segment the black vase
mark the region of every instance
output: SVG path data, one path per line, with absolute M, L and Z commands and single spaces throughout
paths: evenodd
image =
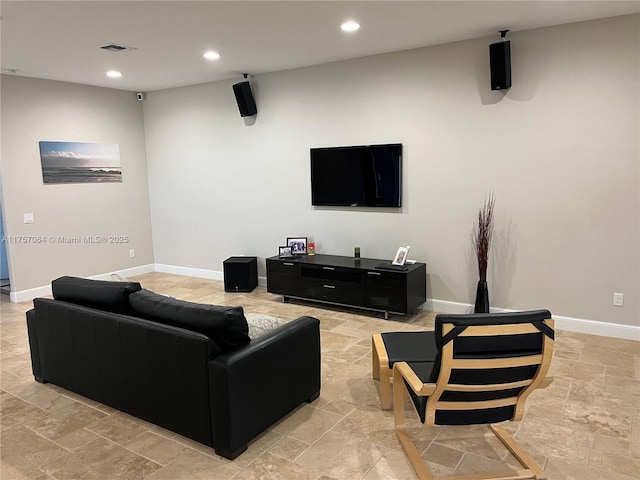
M 488 286 L 486 280 L 480 280 L 478 281 L 474 313 L 489 313 L 490 308 L 489 303 Z

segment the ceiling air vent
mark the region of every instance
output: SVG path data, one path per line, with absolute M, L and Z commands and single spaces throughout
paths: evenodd
M 118 52 L 126 50 L 135 50 L 135 48 L 133 47 L 129 47 L 116 44 L 109 44 L 100 47 L 101 49 L 106 50 L 112 52 Z

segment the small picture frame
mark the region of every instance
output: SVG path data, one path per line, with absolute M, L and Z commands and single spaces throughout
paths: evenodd
M 410 247 L 408 246 L 406 247 L 399 247 L 395 256 L 392 262 L 393 265 L 404 265 L 407 259 L 408 253 Z
M 288 257 L 292 256 L 292 248 L 288 246 L 279 246 L 279 256 L 282 257 Z
M 286 241 L 286 245 L 291 248 L 292 255 L 298 255 L 307 254 L 307 237 L 287 237 Z

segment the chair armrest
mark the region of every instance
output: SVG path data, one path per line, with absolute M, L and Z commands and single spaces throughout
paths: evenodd
M 396 362 L 394 365 L 394 381 L 395 383 L 396 373 L 402 377 L 410 388 L 419 396 L 430 396 L 435 389 L 436 385 L 432 383 L 424 383 L 416 374 L 406 362 Z
M 300 317 L 252 341 L 247 345 L 208 361 L 214 445 L 217 450 L 235 452 L 246 447 L 246 443 L 302 403 L 316 398 L 320 390 L 320 345 L 319 320 L 312 317 Z

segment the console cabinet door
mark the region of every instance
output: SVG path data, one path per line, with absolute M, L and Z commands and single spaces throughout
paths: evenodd
M 407 277 L 406 273 L 386 272 L 369 270 L 364 274 L 365 278 L 365 287 L 367 306 L 372 308 L 402 313 L 407 313 Z
M 299 296 L 299 288 L 298 273 L 299 267 L 297 263 L 291 261 L 267 259 L 266 263 L 267 269 L 267 291 L 271 293 L 295 296 Z

